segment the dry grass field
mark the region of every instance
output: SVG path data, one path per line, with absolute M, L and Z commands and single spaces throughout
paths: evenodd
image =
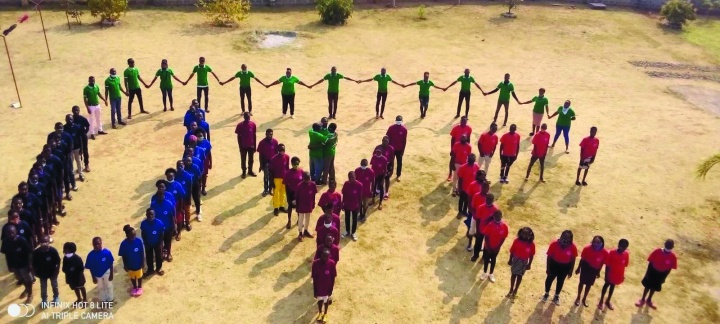
M 330 322 L 355 323 L 720 323 L 720 239 L 717 234 L 720 217 L 720 170 L 713 171 L 705 181 L 694 179 L 693 167 L 720 147 L 720 118 L 705 106 L 720 94 L 720 83 L 705 80 L 653 78 L 627 61 L 671 62 L 706 66 L 720 63 L 720 52 L 687 41 L 682 35 L 659 28 L 655 20 L 634 12 L 618 10 L 598 11 L 561 7 L 523 6 L 514 21 L 498 17 L 504 8 L 497 5 L 429 6 L 427 20 L 416 20 L 416 9 L 363 8 L 355 13 L 346 27 L 322 27 L 314 10 L 256 12 L 238 29 L 208 28 L 200 14 L 186 11 L 134 10 L 123 17 L 122 27 L 102 29 L 90 24 L 67 29 L 62 12 L 44 12 L 53 60 L 47 60 L 39 19 L 35 14 L 7 37 L 23 101 L 23 109 L 4 108 L 0 116 L 0 150 L 4 156 L 0 174 L 0 191 L 5 200 L 13 195 L 55 121 L 61 121 L 72 105 L 82 103 L 81 91 L 90 74 L 103 81 L 111 67 L 123 71 L 127 57 L 133 57 L 147 81 L 165 57 L 180 78 L 185 79 L 201 55 L 223 80 L 233 76 L 243 62 L 266 84 L 279 78 L 289 66 L 302 81 L 315 83 L 334 65 L 349 78 L 371 78 L 383 66 L 402 84 L 418 80 L 426 70 L 437 85 L 444 87 L 469 67 L 477 81 L 489 91 L 509 72 L 520 100 L 529 100 L 544 86 L 553 108 L 570 98 L 578 117 L 571 130 L 571 155 L 556 149 L 548 159 L 544 185 L 536 182 L 537 170 L 526 184 L 521 180 L 530 157 L 531 107 L 512 104 L 509 123 L 516 123 L 524 141 L 507 185 L 496 184 L 500 161 L 493 161 L 488 178 L 512 232 L 499 257 L 496 283 L 479 282 L 481 262 L 473 266 L 465 249 L 465 225 L 455 219 L 457 204 L 446 181 L 449 131 L 453 125 L 458 86 L 446 92 L 432 90 L 428 119 L 418 119 L 417 88 L 390 87 L 385 120 L 374 121 L 375 84 L 342 83 L 338 119 L 340 141 L 336 163 L 340 182 L 370 153 L 396 115 L 403 115 L 410 132 L 403 181 L 391 186 L 391 200 L 358 229 L 359 242 L 343 241 Z M 204 219 L 174 245 L 174 262 L 165 264 L 166 276 L 147 279 L 143 297 L 128 297 L 129 280 L 116 262 L 114 322 L 127 323 L 192 322 L 247 323 L 310 323 L 316 315 L 309 272 L 315 243 L 295 241 L 296 229 L 285 230 L 285 216 L 273 217 L 269 197 L 261 197 L 261 178 L 241 179 L 234 127 L 240 121 L 237 82 L 221 87 L 211 79 L 211 123 L 215 159 L 204 204 Z M 176 111 L 163 113 L 158 85 L 143 92 L 150 115 L 137 115 L 128 125 L 90 142 L 92 171 L 70 202 L 55 236 L 57 248 L 67 241 L 77 242 L 83 259 L 91 248 L 91 237 L 100 236 L 115 255 L 123 237 L 123 224 L 139 225 L 156 181 L 182 154 L 182 115 L 195 92 L 193 79 L 186 88 L 175 83 Z M 563 229 L 572 229 L 580 249 L 599 233 L 612 248 L 621 237 L 630 240 L 631 263 L 624 284 L 615 289 L 615 311 L 599 312 L 594 308 L 572 307 L 578 278 L 567 280 L 559 308 L 542 303 L 546 247 Z M 307 134 L 310 124 L 326 114 L 325 84 L 312 89 L 298 88 L 295 119 L 280 119 L 280 88 L 265 89 L 254 83 L 254 119 L 261 132 L 270 127 L 307 170 Z M 675 238 L 679 265 L 655 299 L 658 311 L 638 310 L 633 304 L 640 296 L 647 255 L 667 238 Z M 515 231 L 527 225 L 535 230 L 538 255 L 514 302 L 505 299 L 510 272 L 504 261 Z M 580 142 L 591 126 L 599 127 L 600 151 L 584 188 L 573 185 Z M 473 145 L 492 119 L 496 95 L 483 97 L 475 90 L 470 119 Z M 287 47 L 258 50 L 251 41 L 252 30 L 298 31 L 299 39 Z M 22 292 L 0 262 L 0 323 L 12 320 L 5 310 Z M 6 107 L 16 97 L 6 63 L 0 64 L 0 105 Z M 20 11 L 0 13 L 3 29 L 20 15 Z M 72 301 L 75 297 L 61 278 L 61 301 Z M 676 89 L 698 89 L 689 101 Z M 601 287 L 596 284 L 589 296 L 595 304 Z M 103 107 L 105 126 L 109 129 L 109 108 Z M 97 296 L 90 281 L 89 296 Z M 41 300 L 37 283 L 35 302 Z

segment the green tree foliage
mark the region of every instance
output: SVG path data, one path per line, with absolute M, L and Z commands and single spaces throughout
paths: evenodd
M 128 6 L 128 0 L 88 0 L 88 5 L 90 12 L 93 17 L 101 17 L 101 20 L 105 20 L 114 21 L 118 20 L 127 10 Z
M 199 0 L 196 6 L 200 8 L 204 14 L 214 25 L 223 27 L 236 25 L 247 17 L 251 8 L 251 4 L 249 0 Z
M 691 2 L 684 0 L 670 0 L 665 3 L 661 9 L 660 14 L 668 23 L 671 28 L 677 29 L 681 29 L 683 25 L 687 23 L 688 20 L 693 20 L 697 19 L 696 10 Z
M 715 165 L 720 164 L 720 153 L 713 155 L 704 161 L 699 165 L 698 166 L 696 170 L 696 177 L 704 179 L 711 170 Z
M 320 16 L 323 23 L 330 25 L 344 25 L 351 16 L 354 9 L 353 0 L 316 0 L 316 8 Z

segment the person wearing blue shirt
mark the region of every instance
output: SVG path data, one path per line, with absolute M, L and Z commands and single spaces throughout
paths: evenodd
M 197 121 L 196 113 L 201 113 L 203 117 L 203 121 L 205 116 L 205 112 L 203 109 L 199 108 L 199 104 L 196 99 L 193 99 L 191 105 L 186 113 L 185 113 L 183 125 L 189 130 L 190 130 L 190 126 L 193 121 Z
M 203 196 L 207 195 L 206 187 L 209 169 L 212 169 L 212 154 L 211 152 L 212 146 L 209 140 L 205 136 L 205 131 L 201 129 L 194 131 L 197 138 L 197 143 L 196 147 L 204 149 L 206 154 L 205 161 L 205 169 L 201 179 L 201 192 Z
M 192 158 L 192 149 L 187 149 L 186 154 L 183 161 L 184 163 L 185 170 L 191 173 L 193 179 L 191 189 L 191 193 L 195 206 L 195 212 L 197 220 L 200 221 L 202 220 L 201 212 L 200 193 L 200 181 L 202 174 L 200 167 L 196 163 L 197 158 Z
M 145 250 L 143 240 L 137 237 L 135 229 L 127 223 L 123 228 L 127 238 L 121 242 L 118 254 L 123 259 L 124 268 L 130 279 L 133 287 L 130 293 L 130 296 L 137 297 L 143 294 L 142 284 L 143 270 L 145 263 Z
M 185 222 L 184 203 L 185 192 L 186 192 L 185 188 L 181 182 L 175 180 L 177 172 L 174 168 L 169 168 L 165 170 L 166 181 L 166 191 L 172 193 L 175 200 L 175 216 L 176 236 L 176 240 L 179 240 L 181 230 L 184 226 Z
M 177 224 L 178 232 L 184 227 L 189 231 L 193 228 L 189 225 L 190 216 L 190 212 L 192 184 L 193 178 L 192 173 L 186 171 L 184 165 L 183 160 L 178 160 L 176 163 L 176 167 L 175 180 L 179 182 L 182 186 L 184 190 L 184 193 L 182 201 L 182 213 L 183 217 L 182 222 Z
M 172 239 L 175 234 L 175 207 L 172 202 L 166 199 L 154 199 L 151 203 L 150 207 L 154 212 L 155 216 L 164 224 L 165 231 L 164 232 L 164 239 L 163 256 L 167 261 L 172 261 L 171 246 L 172 248 Z
M 113 271 L 113 267 L 114 259 L 112 253 L 103 247 L 101 237 L 94 237 L 92 241 L 93 246 L 93 250 L 89 252 L 86 259 L 85 268 L 89 270 L 93 279 L 93 283 L 97 284 L 100 302 L 111 302 L 114 300 L 113 285 L 112 281 L 114 276 Z
M 167 181 L 163 180 L 158 180 L 155 185 L 157 189 L 156 195 L 151 196 L 151 205 L 155 201 L 160 199 L 164 199 L 170 201 L 175 208 L 177 201 L 173 193 L 167 190 L 169 185 Z
M 161 221 L 155 218 L 154 210 L 148 208 L 146 211 L 146 219 L 141 222 L 140 226 L 142 239 L 144 243 L 146 262 L 148 270 L 145 275 L 149 276 L 155 273 L 161 276 L 165 274 L 162 268 L 163 259 L 162 255 L 163 241 L 165 226 Z
M 208 139 L 210 139 L 210 128 L 209 124 L 205 121 L 205 115 L 199 112 L 196 112 L 196 118 L 197 126 L 201 129 L 206 133 Z

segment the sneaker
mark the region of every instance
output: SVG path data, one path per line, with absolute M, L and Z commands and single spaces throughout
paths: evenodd
M 535 134 L 531 132 L 530 134 L 529 132 L 529 136 L 533 136 Z
M 283 113 L 282 118 L 285 118 L 286 116 L 286 114 L 284 114 Z
M 342 234 L 341 235 L 342 238 L 345 238 L 351 235 L 347 232 L 346 232 Z
M 553 303 L 557 306 L 561 305 L 560 304 L 560 299 L 558 295 L 555 295 L 553 299 Z
M 56 306 L 60 304 L 60 301 L 59 297 L 54 297 L 52 302 L 56 305 Z
M 506 184 L 510 183 L 509 182 L 509 181 L 506 177 L 504 180 L 505 185 Z
M 472 246 L 467 246 L 466 249 L 467 252 L 472 252 L 473 250 Z
M 42 309 L 44 309 L 48 308 L 49 304 L 48 306 L 47 299 L 42 299 L 40 304 Z
M 143 288 L 138 288 L 136 291 L 136 296 L 138 296 L 138 297 L 142 295 L 143 293 Z
M 107 133 L 103 131 L 99 131 L 98 134 L 101 135 L 107 135 Z
M 356 234 L 352 234 L 352 239 L 353 241 L 357 241 L 358 240 L 358 236 Z
M 287 209 L 283 207 L 281 207 L 280 206 L 279 211 L 283 213 L 287 213 Z
M 137 296 L 137 289 L 133 288 L 132 288 L 130 292 L 130 296 L 135 297 Z
M 78 187 L 76 186 L 75 185 L 72 189 L 72 191 L 78 191 Z
M 199 212 L 196 216 L 198 222 L 201 222 L 202 220 L 202 214 L 200 213 Z
M 474 256 L 472 257 L 471 257 L 470 261 L 472 262 L 476 262 L 478 260 L 479 256 Z
M 487 273 L 483 273 L 480 278 L 482 282 L 483 281 L 486 280 L 488 278 L 488 274 Z
M 636 308 L 637 307 L 641 307 L 645 305 L 645 300 L 643 299 L 641 299 L 639 300 L 635 303 Z
M 653 309 L 654 310 L 658 309 L 657 308 L 657 306 L 651 301 L 647 301 L 647 306 Z
M 489 277 L 489 279 L 491 283 L 495 283 L 496 280 L 493 274 L 490 274 Z
M 290 115 L 292 116 L 289 118 L 294 119 L 295 118 L 294 115 Z
M 546 302 L 548 300 L 549 296 L 549 294 L 545 293 L 542 298 L 542 302 Z
M 119 121 L 118 124 L 121 125 L 125 126 L 127 124 L 125 122 L 121 121 Z
M 503 183 L 504 182 L 504 178 L 502 177 L 500 177 L 498 181 L 499 183 Z

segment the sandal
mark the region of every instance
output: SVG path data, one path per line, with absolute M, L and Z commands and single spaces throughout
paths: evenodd
M 172 262 L 173 260 L 173 258 L 171 254 L 168 254 L 167 260 L 168 262 Z
M 165 274 L 164 270 L 159 270 L 156 272 L 159 276 L 163 276 Z

